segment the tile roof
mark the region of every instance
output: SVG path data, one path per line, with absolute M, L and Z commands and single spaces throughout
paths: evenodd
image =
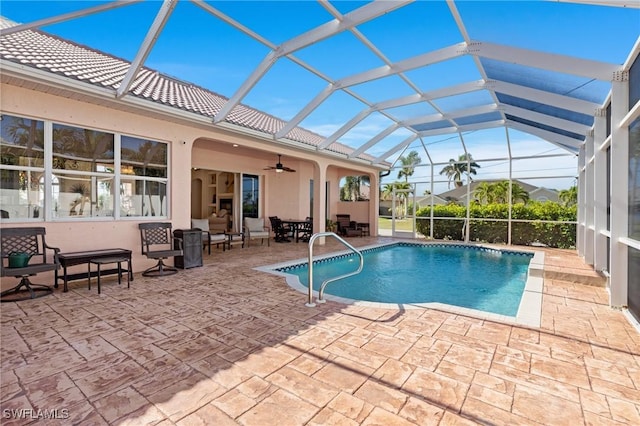
M 130 62 L 91 48 L 83 46 L 38 30 L 25 30 L 0 37 L 0 57 L 4 60 L 32 67 L 96 86 L 117 90 L 129 69 Z M 213 118 L 226 102 L 228 98 L 198 86 L 171 77 L 142 66 L 130 87 L 128 94 L 150 101 L 204 116 Z M 287 123 L 283 120 L 245 105 L 239 103 L 226 118 L 225 122 L 249 129 L 273 135 Z M 325 138 L 306 129 L 296 127 L 287 135 L 287 139 L 307 145 L 318 146 Z M 332 143 L 326 150 L 342 154 L 350 154 L 354 149 L 340 143 Z M 4 29 L 17 25 L 17 23 L 0 16 L 0 28 Z M 364 154 L 357 158 L 368 160 L 373 160 L 371 156 Z

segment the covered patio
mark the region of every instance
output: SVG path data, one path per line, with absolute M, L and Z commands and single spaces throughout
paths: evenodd
M 70 292 L 28 302 L 2 305 L 2 393 L 3 425 L 24 424 L 43 416 L 58 417 L 46 424 L 81 424 L 265 425 L 277 420 L 282 425 L 373 424 L 413 425 L 450 424 L 636 424 L 640 422 L 640 335 L 619 310 L 609 308 L 606 288 L 574 282 L 595 275 L 573 251 L 545 249 L 548 277 L 561 270 L 565 279 L 545 278 L 541 328 L 508 325 L 432 309 L 376 309 L 330 302 L 315 308 L 304 307 L 305 295 L 289 288 L 282 278 L 252 269 L 281 260 L 305 258 L 306 244 L 274 245 L 214 252 L 202 268 L 188 269 L 174 276 L 154 280 L 136 275 L 130 290 L 106 279 L 100 297 L 83 282 L 73 283 Z M 349 240 L 359 246 L 389 239 L 369 237 Z M 334 252 L 340 247 L 329 241 L 318 253 Z M 24 412 L 26 406 L 43 412 Z

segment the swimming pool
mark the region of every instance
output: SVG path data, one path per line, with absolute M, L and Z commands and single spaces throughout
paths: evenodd
M 534 313 L 541 304 L 542 278 L 540 253 L 504 250 L 478 245 L 471 245 L 439 243 L 393 243 L 360 249 L 364 257 L 364 269 L 360 274 L 330 283 L 325 290 L 325 298 L 350 303 L 358 301 L 384 307 L 389 304 L 408 306 L 453 306 L 466 310 L 522 320 L 517 322 L 539 323 L 539 314 Z M 355 270 L 358 266 L 358 258 L 352 252 L 340 252 L 314 259 L 314 290 L 318 290 L 324 280 Z M 308 263 L 306 259 L 259 269 L 286 276 L 288 284 L 300 291 L 308 291 Z

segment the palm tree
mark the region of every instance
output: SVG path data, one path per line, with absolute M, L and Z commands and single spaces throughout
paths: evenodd
M 407 200 L 409 192 L 407 192 L 411 189 L 411 185 L 407 182 L 393 182 L 395 183 L 385 184 L 382 191 L 381 198 L 386 199 L 386 200 L 390 199 L 394 189 L 396 190 L 396 198 L 400 201 L 400 205 L 396 207 L 396 212 L 401 216 L 406 212 Z
M 511 202 L 514 203 L 521 200 L 523 204 L 527 204 L 530 198 L 529 194 L 520 184 L 516 182 L 512 182 L 511 197 Z
M 572 206 L 577 204 L 578 196 L 578 189 L 575 185 L 567 189 L 559 191 L 558 196 L 563 205 L 568 206 Z
M 483 182 L 479 183 L 474 192 L 476 199 L 482 204 L 488 204 L 499 203 L 504 204 L 508 202 L 509 182 L 507 179 L 502 181 L 493 183 Z M 511 189 L 511 199 L 512 203 L 520 201 L 526 204 L 529 200 L 529 194 L 518 182 L 512 182 Z
M 421 163 L 421 159 L 417 151 L 413 150 L 405 157 L 403 156 L 399 157 L 399 160 L 402 165 L 402 167 L 398 174 L 398 179 L 404 177 L 406 183 L 408 182 L 408 178 L 414 174 L 416 166 Z
M 495 187 L 491 184 L 487 182 L 480 182 L 476 188 L 473 193 L 476 199 L 482 204 L 489 204 L 494 203 L 495 197 Z
M 440 171 L 440 175 L 445 174 L 449 180 L 449 188 L 452 181 L 457 188 L 463 186 L 462 176 L 466 173 L 475 175 L 480 167 L 476 162 L 474 162 L 471 154 L 463 154 L 458 157 L 458 160 L 450 159 L 449 164 Z

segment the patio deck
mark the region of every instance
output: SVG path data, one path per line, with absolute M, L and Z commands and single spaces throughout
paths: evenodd
M 544 286 L 542 325 L 540 330 L 502 324 L 434 310 L 390 310 L 348 306 L 330 302 L 312 309 L 304 306 L 305 296 L 289 288 L 282 278 L 256 271 L 251 268 L 306 256 L 306 244 L 273 244 L 269 247 L 258 245 L 205 255 L 205 266 L 162 278 L 146 278 L 137 274 L 129 290 L 112 277 L 103 281 L 102 294 L 87 290 L 86 281 L 72 282 L 69 293 L 55 292 L 53 296 L 1 306 L 1 403 L 3 425 L 27 424 L 55 414 L 59 418 L 42 424 L 273 425 L 368 425 L 533 424 L 556 425 L 598 424 L 640 424 L 640 334 L 619 311 L 608 308 L 606 289 L 547 277 Z M 548 270 L 567 268 L 590 273 L 573 251 L 545 250 Z M 356 246 L 389 239 L 371 237 L 348 239 Z M 342 249 L 332 241 L 313 250 L 317 254 Z

